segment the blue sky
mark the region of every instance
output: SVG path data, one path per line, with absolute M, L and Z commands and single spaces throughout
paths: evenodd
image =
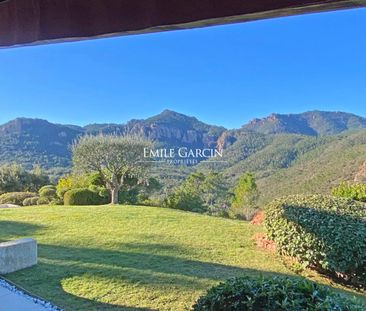
M 123 123 L 132 118 L 144 118 L 158 113 L 166 108 L 194 116 L 208 123 L 222 125 L 231 128 L 239 127 L 254 117 L 263 117 L 273 112 L 284 113 L 294 113 L 313 109 L 351 112 L 365 116 L 366 92 L 366 9 L 314 14 L 198 29 L 39 46 L 0 50 L 0 123 L 22 116 L 47 119 L 53 122 L 84 125 L 90 123 Z

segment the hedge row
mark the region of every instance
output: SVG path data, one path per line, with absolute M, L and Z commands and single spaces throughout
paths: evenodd
M 8 192 L 10 193 L 5 193 L 1 195 L 0 196 L 0 204 L 8 204 L 23 205 L 23 201 L 28 198 L 31 198 L 37 196 L 37 194 L 36 193 L 28 192 Z
M 285 277 L 275 277 L 266 279 L 262 278 L 256 278 L 243 277 L 239 278 L 231 279 L 209 290 L 207 294 L 200 298 L 193 307 L 193 311 L 294 311 L 300 311 L 304 310 L 313 311 L 364 311 L 366 307 L 361 302 L 333 292 L 328 288 L 306 280 L 300 279 L 293 279 Z
M 266 207 L 266 213 L 265 222 L 268 238 L 275 242 L 278 250 L 281 254 L 295 257 L 306 267 L 310 267 L 338 278 L 359 287 L 366 288 L 366 205 L 349 199 L 317 195 L 312 196 L 292 196 L 274 201 Z
M 91 190 L 87 188 L 75 188 L 77 189 L 72 189 L 66 192 L 64 196 L 64 204 L 67 205 L 100 205 L 107 204 L 110 202 L 109 201 L 108 197 L 104 197 L 102 196 L 98 193 Z
M 37 205 L 40 198 L 37 195 L 36 197 L 32 197 L 24 199 L 23 203 L 21 204 L 24 206 L 32 206 Z

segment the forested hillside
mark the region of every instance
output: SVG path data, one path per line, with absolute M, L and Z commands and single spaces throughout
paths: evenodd
M 95 135 L 99 133 L 110 134 L 122 134 L 126 133 L 139 134 L 154 140 L 159 146 L 170 147 L 184 146 L 190 148 L 224 148 L 223 162 L 213 163 L 214 159 L 207 162 L 202 162 L 195 166 L 184 166 L 160 165 L 153 168 L 151 173 L 162 181 L 166 188 L 170 188 L 180 183 L 185 176 L 195 170 L 205 171 L 214 170 L 222 172 L 229 184 L 233 185 L 242 172 L 253 172 L 261 192 L 261 203 L 265 202 L 276 196 L 297 193 L 329 192 L 330 188 L 342 180 L 353 180 L 366 159 L 366 119 L 352 114 L 340 112 L 323 112 L 317 111 L 288 115 L 274 114 L 266 118 L 253 120 L 239 129 L 227 130 L 223 127 L 205 124 L 197 119 L 167 109 L 160 114 L 144 120 L 132 120 L 124 124 L 94 124 L 83 127 L 71 125 L 53 124 L 44 120 L 20 118 L 0 126 L 0 163 L 18 163 L 29 169 L 35 165 L 40 165 L 51 173 L 57 175 L 70 169 L 71 161 L 70 145 L 78 136 L 88 134 Z

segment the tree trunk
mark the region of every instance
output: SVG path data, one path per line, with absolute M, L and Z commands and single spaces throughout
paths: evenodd
M 117 187 L 115 187 L 111 189 L 111 204 L 116 204 L 120 203 L 118 201 L 119 188 Z

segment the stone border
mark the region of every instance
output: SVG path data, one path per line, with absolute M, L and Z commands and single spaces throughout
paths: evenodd
M 37 241 L 31 238 L 25 238 L 16 240 L 2 243 L 0 243 L 0 274 L 5 274 L 13 272 L 36 265 L 37 263 Z

